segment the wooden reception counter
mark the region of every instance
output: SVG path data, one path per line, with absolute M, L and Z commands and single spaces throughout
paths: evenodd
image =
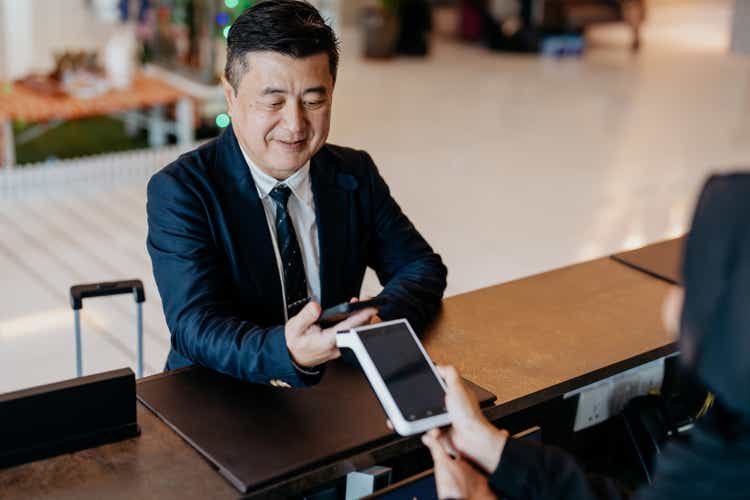
M 442 313 L 423 339 L 435 362 L 454 364 L 465 377 L 497 395 L 497 405 L 488 411 L 491 418 L 502 417 L 546 401 L 619 372 L 675 352 L 675 346 L 661 325 L 660 309 L 669 284 L 607 257 L 445 299 Z M 140 498 L 235 498 L 241 495 L 191 447 L 140 403 L 137 416 L 143 432 L 139 438 L 0 470 L 0 496 L 4 498 Z M 342 457 L 298 477 L 254 493 L 263 497 L 299 493 L 354 470 L 421 446 L 415 438 L 399 438 L 378 448 Z M 248 450 L 248 453 L 273 453 L 273 450 Z
M 435 362 L 455 364 L 462 375 L 497 395 L 498 414 L 522 409 L 627 369 L 674 352 L 675 346 L 661 323 L 661 304 L 670 285 L 606 257 L 511 282 L 451 297 L 445 301 L 443 313 L 425 339 L 425 344 Z

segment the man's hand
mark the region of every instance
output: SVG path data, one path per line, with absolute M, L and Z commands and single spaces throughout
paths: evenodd
M 373 299 L 373 297 L 369 295 L 364 295 L 358 298 L 356 297 L 351 298 L 349 302 L 351 303 L 355 303 L 361 301 L 368 301 Z M 382 320 L 378 315 L 376 311 L 376 314 L 372 316 L 370 320 L 370 324 L 374 324 L 382 322 Z
M 422 441 L 429 449 L 434 462 L 434 469 L 438 498 L 443 499 L 450 498 L 459 499 L 492 499 L 496 498 L 489 487 L 487 478 L 469 463 L 461 458 L 452 458 L 444 447 L 446 438 L 439 429 L 434 429 L 422 436 Z
M 322 364 L 330 360 L 338 358 L 341 354 L 336 345 L 335 335 L 337 331 L 347 330 L 368 323 L 377 312 L 375 308 L 364 309 L 327 329 L 323 329 L 316 323 L 321 313 L 321 306 L 314 302 L 310 302 L 295 316 L 289 319 L 285 326 L 285 336 L 287 347 L 294 362 L 302 368 L 311 368 Z
M 456 369 L 451 366 L 438 366 L 437 370 L 446 382 L 446 407 L 453 425 L 443 434 L 444 448 L 453 453 L 453 450 L 465 458 L 469 459 L 487 473 L 491 473 L 497 468 L 501 454 L 508 436 L 507 431 L 497 429 L 485 418 L 480 409 L 479 403 L 475 395 L 463 382 Z

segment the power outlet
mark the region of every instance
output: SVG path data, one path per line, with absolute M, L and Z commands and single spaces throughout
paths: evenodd
M 578 431 L 585 428 L 598 424 L 608 419 L 610 415 L 608 402 L 613 390 L 611 381 L 607 383 L 580 393 L 576 413 L 576 418 L 574 424 L 574 431 Z
M 664 358 L 654 361 L 626 371 L 606 379 L 569 393 L 565 394 L 564 399 L 579 395 L 574 428 L 575 432 L 605 421 L 612 416 L 617 415 L 632 398 L 640 395 L 644 395 L 655 389 L 660 389 L 664 375 Z

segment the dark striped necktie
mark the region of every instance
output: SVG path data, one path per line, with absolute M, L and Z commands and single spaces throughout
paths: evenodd
M 278 248 L 282 264 L 288 318 L 294 316 L 305 306 L 309 299 L 304 265 L 302 256 L 294 227 L 291 220 L 287 207 L 288 200 L 291 194 L 290 188 L 280 184 L 270 192 L 270 197 L 274 200 L 276 207 L 276 213 L 275 222 Z

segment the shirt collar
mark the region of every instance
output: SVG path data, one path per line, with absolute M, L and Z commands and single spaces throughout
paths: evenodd
M 293 195 L 299 199 L 307 207 L 312 208 L 312 192 L 309 174 L 310 165 L 309 161 L 301 168 L 291 176 L 284 181 L 280 181 L 262 171 L 260 168 L 255 165 L 240 144 L 240 149 L 249 168 L 257 189 L 259 197 L 262 199 L 266 198 L 273 189 L 278 185 L 283 184 L 289 187 Z

